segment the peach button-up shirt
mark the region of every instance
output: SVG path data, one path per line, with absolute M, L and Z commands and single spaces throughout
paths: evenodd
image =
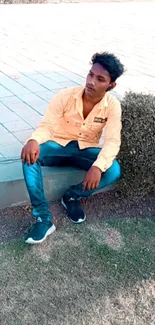
M 44 116 L 43 120 L 39 126 L 28 140 L 35 139 L 40 144 L 44 143 L 49 140 L 54 141 L 63 146 L 67 145 L 71 141 L 78 141 L 79 147 L 81 150 L 90 147 L 100 147 L 99 143 L 102 134 L 104 133 L 104 142 L 96 161 L 92 164 L 102 170 L 102 172 L 106 171 L 112 164 L 112 163 L 119 151 L 121 142 L 121 107 L 119 101 L 114 96 L 107 92 L 103 98 L 93 109 L 89 114 L 85 120 L 83 116 L 83 106 L 82 95 L 84 91 L 84 86 L 79 86 L 79 87 L 64 89 L 54 96 L 48 106 Z

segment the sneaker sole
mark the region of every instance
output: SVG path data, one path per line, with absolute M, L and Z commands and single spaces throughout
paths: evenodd
M 37 244 L 41 243 L 46 240 L 46 238 L 56 230 L 56 229 L 55 225 L 51 225 L 53 226 L 49 228 L 44 237 L 40 240 L 35 240 L 32 238 L 31 237 L 26 240 L 25 239 L 25 243 L 32 244 Z
M 73 220 L 68 216 L 68 218 L 73 222 L 71 223 L 78 224 L 83 223 L 86 219 L 86 215 L 84 215 L 84 219 L 79 219 L 77 222 Z M 65 204 L 63 200 L 63 197 L 61 200 L 61 203 L 66 210 L 67 210 L 67 206 Z

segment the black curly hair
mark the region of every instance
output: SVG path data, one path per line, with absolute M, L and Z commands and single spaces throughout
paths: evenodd
M 116 79 L 121 76 L 124 72 L 125 71 L 124 66 L 117 57 L 113 54 L 106 52 L 102 52 L 100 53 L 96 53 L 92 56 L 91 60 L 91 64 L 93 65 L 97 63 L 101 65 L 105 70 L 107 70 L 111 78 L 111 81 L 114 82 L 115 82 Z

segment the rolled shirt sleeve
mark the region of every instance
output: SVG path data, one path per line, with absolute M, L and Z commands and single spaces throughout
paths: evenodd
M 110 108 L 110 109 L 106 126 L 105 133 L 105 139 L 103 147 L 100 152 L 96 160 L 93 164 L 93 166 L 95 166 L 99 168 L 102 172 L 105 172 L 112 165 L 113 161 L 116 157 L 120 149 L 121 141 L 121 134 L 122 124 L 121 119 L 122 115 L 121 106 L 118 100 L 116 101 L 114 101 L 114 102 Z

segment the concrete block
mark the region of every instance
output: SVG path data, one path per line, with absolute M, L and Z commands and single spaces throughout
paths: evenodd
M 28 193 L 25 184 L 22 171 L 22 167 L 21 162 L 16 162 L 8 164 L 0 164 L 0 208 L 3 208 L 11 206 L 26 205 L 30 203 Z M 45 194 L 48 200 L 52 200 L 52 201 L 60 199 L 63 195 L 66 190 L 72 185 L 78 184 L 84 179 L 85 171 L 80 170 L 76 168 L 70 167 L 53 167 L 49 168 L 47 167 L 42 167 Z M 104 191 L 108 190 L 113 188 L 113 185 L 104 189 Z

